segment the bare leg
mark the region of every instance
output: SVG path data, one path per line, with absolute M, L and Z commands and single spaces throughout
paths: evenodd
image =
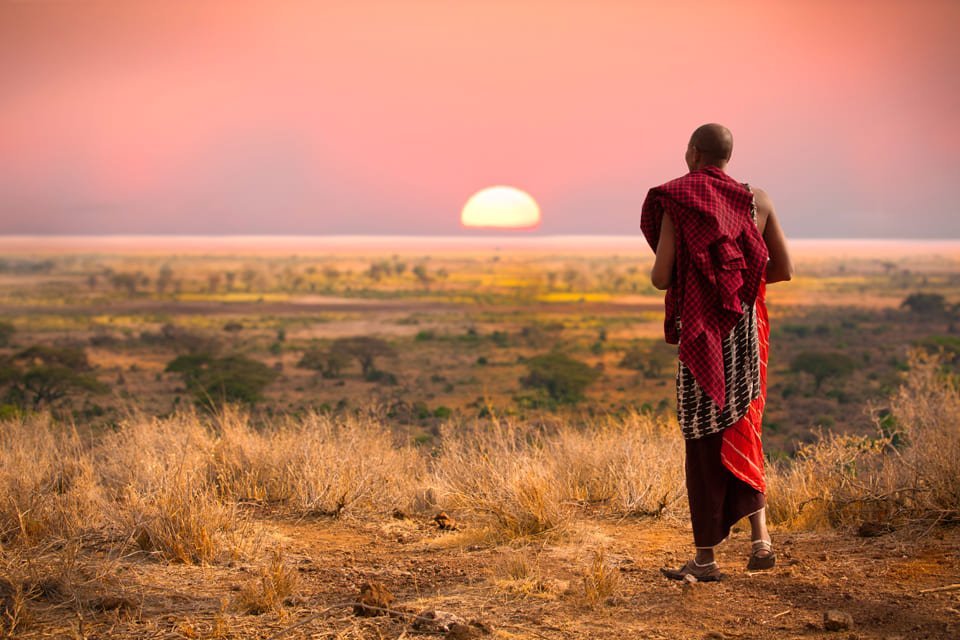
M 715 561 L 714 548 L 710 547 L 702 548 L 697 547 L 695 561 L 698 565 L 706 565 Z
M 751 541 L 763 540 L 770 541 L 770 535 L 766 525 L 765 512 L 765 508 L 749 516 L 749 520 L 751 527 Z M 757 554 L 761 557 L 769 556 L 771 551 L 762 550 Z

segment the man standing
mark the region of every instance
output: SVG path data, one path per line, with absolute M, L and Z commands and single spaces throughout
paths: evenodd
M 768 194 L 736 181 L 724 172 L 734 148 L 731 132 L 719 124 L 706 124 L 693 131 L 685 158 L 690 173 L 649 191 L 642 210 L 641 230 L 656 255 L 651 277 L 654 286 L 666 290 L 665 339 L 678 346 L 677 400 L 678 418 L 686 445 L 685 470 L 696 556 L 678 569 L 660 569 L 667 577 L 680 580 L 690 575 L 702 581 L 718 581 L 721 576 L 713 548 L 726 539 L 733 523 L 748 516 L 753 534 L 748 570 L 772 569 L 776 561 L 765 520 L 765 483 L 760 429 L 766 396 L 766 371 L 769 331 L 765 302 L 765 284 L 789 280 L 794 272 L 785 239 Z

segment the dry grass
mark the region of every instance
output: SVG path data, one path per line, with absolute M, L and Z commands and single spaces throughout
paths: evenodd
M 243 414 L 228 412 L 218 419 L 218 437 L 214 444 L 210 470 L 214 484 L 221 495 L 229 499 L 280 505 L 300 515 L 341 515 L 345 513 L 368 513 L 412 509 L 425 471 L 424 460 L 412 446 L 396 446 L 390 427 L 371 418 L 351 417 L 336 419 L 326 415 L 312 414 L 296 421 L 286 420 L 275 429 L 263 432 L 252 429 Z
M 622 578 L 618 569 L 610 565 L 606 560 L 603 548 L 593 552 L 592 558 L 583 569 L 581 575 L 581 581 L 584 599 L 588 605 L 595 606 L 619 594 L 622 587 Z
M 51 425 L 45 418 L 36 417 L 4 423 L 0 428 L 0 544 L 31 544 L 58 537 L 74 537 L 86 528 L 96 524 L 102 513 L 99 490 L 89 460 L 74 430 Z
M 498 420 L 446 426 L 439 448 L 430 452 L 398 439 L 387 424 L 371 416 L 341 418 L 317 415 L 258 431 L 242 413 L 228 412 L 214 419 L 186 413 L 159 420 L 132 416 L 115 431 L 85 441 L 77 432 L 38 416 L 0 423 L 0 634 L 13 635 L 29 627 L 33 606 L 63 608 L 63 613 L 136 609 L 136 590 L 117 578 L 117 563 L 132 551 L 162 561 L 202 564 L 255 555 L 262 537 L 247 514 L 250 502 L 280 515 L 385 516 L 395 509 L 427 516 L 439 507 L 451 513 L 462 528 L 463 540 L 517 545 L 572 536 L 575 520 L 583 515 L 685 517 L 682 442 L 674 422 L 637 414 L 622 420 L 602 419 L 590 424 L 560 423 L 549 428 Z M 917 354 L 875 438 L 826 435 L 790 462 L 769 469 L 770 520 L 787 528 L 837 527 L 869 523 L 934 523 L 960 520 L 960 392 L 956 377 L 943 372 L 938 360 Z M 567 581 L 543 576 L 525 548 L 505 554 L 494 572 L 499 588 L 520 595 L 550 599 L 575 593 L 592 607 L 618 595 L 621 576 L 597 550 L 581 569 L 578 590 Z M 283 612 L 284 603 L 297 592 L 297 573 L 276 553 L 236 598 L 235 608 L 245 613 Z
M 280 614 L 288 600 L 296 593 L 299 586 L 299 579 L 297 571 L 286 564 L 281 551 L 274 551 L 266 564 L 261 567 L 258 578 L 242 588 L 236 600 L 235 605 L 241 612 L 254 615 L 258 615 L 272 611 Z
M 685 516 L 682 444 L 674 422 L 640 414 L 586 424 L 563 423 L 549 428 L 500 420 L 446 425 L 439 449 L 429 453 L 397 438 L 391 427 L 373 416 L 337 417 L 316 414 L 258 431 L 243 413 L 229 411 L 213 419 L 186 412 L 163 420 L 132 416 L 115 431 L 86 442 L 74 431 L 38 417 L 0 423 L 0 544 L 23 549 L 50 541 L 80 540 L 91 535 L 129 545 L 168 561 L 206 563 L 250 553 L 256 536 L 242 513 L 249 502 L 299 516 L 322 514 L 341 517 L 445 509 L 488 542 L 563 537 L 583 509 L 610 515 Z M 849 524 L 869 520 L 955 520 L 960 512 L 960 396 L 956 380 L 942 373 L 937 360 L 917 354 L 900 390 L 891 399 L 892 418 L 885 418 L 885 431 L 872 438 L 828 435 L 803 450 L 795 461 L 770 468 L 770 519 L 794 527 Z
M 890 415 L 877 419 L 878 431 L 875 437 L 859 437 L 829 434 L 802 449 L 794 462 L 774 468 L 769 475 L 770 520 L 796 527 L 839 526 L 863 523 L 903 524 L 913 522 L 933 523 L 960 519 L 960 397 L 957 378 L 941 370 L 939 359 L 920 353 L 911 355 L 911 368 L 899 390 L 890 400 Z
M 61 617 L 73 617 L 76 612 L 89 611 L 101 612 L 110 611 L 119 613 L 132 611 L 140 607 L 139 586 L 128 577 L 121 580 L 118 559 L 85 554 L 81 539 L 66 543 L 10 549 L 0 549 L 0 637 L 12 637 L 31 626 L 33 607 L 40 606 L 57 611 Z
M 624 419 L 602 419 L 587 425 L 562 424 L 549 431 L 501 420 L 475 424 L 471 427 L 449 425 L 440 455 L 432 462 L 432 477 L 440 503 L 449 510 L 471 513 L 475 522 L 485 528 L 493 542 L 533 537 L 554 538 L 567 534 L 580 506 L 593 506 L 615 515 L 660 515 L 685 508 L 682 457 L 683 445 L 673 421 L 660 421 L 649 415 L 635 413 Z
M 556 479 L 556 463 L 549 456 L 543 436 L 529 429 L 506 422 L 495 421 L 475 425 L 474 429 L 458 430 L 448 429 L 441 452 L 433 462 L 433 479 L 437 486 L 441 504 L 448 510 L 469 513 L 480 526 L 486 526 L 491 538 L 500 541 L 537 536 L 545 537 L 561 535 L 572 521 L 574 510 Z

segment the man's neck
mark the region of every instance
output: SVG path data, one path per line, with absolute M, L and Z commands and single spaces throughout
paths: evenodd
M 695 170 L 717 170 L 725 174 L 725 169 L 726 165 L 705 164 L 696 168 Z

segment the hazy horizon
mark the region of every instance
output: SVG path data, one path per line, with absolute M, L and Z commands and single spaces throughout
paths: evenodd
M 367 251 L 379 254 L 400 253 L 450 254 L 459 252 L 514 251 L 539 253 L 552 252 L 590 256 L 617 254 L 652 258 L 652 252 L 642 236 L 629 234 L 613 235 L 579 234 L 575 235 L 487 234 L 449 236 L 433 235 L 182 235 L 129 235 L 117 234 L 75 235 L 0 235 L 0 251 L 10 255 L 25 255 L 51 253 L 95 253 L 99 252 L 160 255 L 169 254 L 213 255 L 235 252 L 278 255 L 346 254 Z M 790 240 L 792 252 L 798 256 L 871 258 L 880 259 L 923 255 L 937 258 L 960 259 L 960 239 L 820 238 L 794 238 Z

